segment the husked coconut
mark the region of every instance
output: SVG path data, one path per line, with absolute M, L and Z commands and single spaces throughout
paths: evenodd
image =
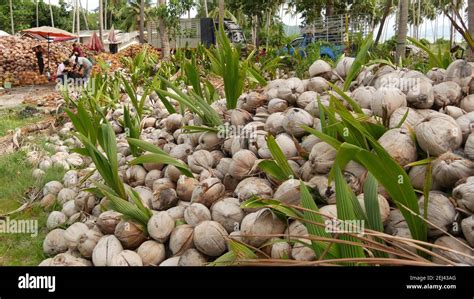
M 441 113 L 443 113 L 448 115 L 455 119 L 456 119 L 459 117 L 460 117 L 466 113 L 464 110 L 456 106 L 445 106 L 438 111 Z
M 321 77 L 314 77 L 310 79 L 309 78 L 306 89 L 308 91 L 313 91 L 318 93 L 321 94 L 328 90 L 329 90 L 330 87 L 327 80 L 325 78 Z
M 280 98 L 287 101 L 288 103 L 292 105 L 296 103 L 297 98 L 305 91 L 303 82 L 298 78 L 294 77 L 295 78 L 290 78 L 286 80 L 286 84 L 278 88 L 278 93 L 277 91 L 278 98 Z
M 174 267 L 178 266 L 179 261 L 181 257 L 179 256 L 176 256 L 169 258 L 165 260 L 159 264 L 160 268 L 162 266 L 169 266 Z
M 96 204 L 96 199 L 93 193 L 82 191 L 77 194 L 77 195 L 74 200 L 75 205 L 78 211 L 83 211 L 87 213 L 90 213 Z
M 188 156 L 188 164 L 191 170 L 195 173 L 200 173 L 201 171 L 211 169 L 215 162 L 214 159 L 212 155 L 209 151 L 205 150 L 197 150 L 199 151 L 195 151 L 192 155 Z
M 261 198 L 267 199 L 272 198 L 273 194 L 273 190 L 270 184 L 267 180 L 260 178 L 254 177 L 250 177 L 241 181 L 236 187 L 234 191 L 234 196 L 242 202 L 246 200 L 255 195 L 257 195 Z
M 53 256 L 59 253 L 66 252 L 68 249 L 68 243 L 65 237 L 65 231 L 62 229 L 55 229 L 53 230 L 47 234 L 43 242 L 43 251 L 46 255 Z
M 314 91 L 305 91 L 298 97 L 297 102 L 297 106 L 300 108 L 304 109 L 310 102 L 317 101 L 318 93 Z
M 86 258 L 90 259 L 92 256 L 93 251 L 98 242 L 103 235 L 100 231 L 93 229 L 89 229 L 89 230 L 81 235 L 79 239 L 77 244 L 77 248 L 81 255 Z
M 60 182 L 56 181 L 51 181 L 47 183 L 46 183 L 44 187 L 43 188 L 43 196 L 45 196 L 48 194 L 52 194 L 56 196 L 63 188 L 63 186 Z
M 69 249 L 74 250 L 76 250 L 78 242 L 82 234 L 86 233 L 89 229 L 86 224 L 80 222 L 76 222 L 67 228 L 64 233 L 64 238 L 66 239 Z
M 342 60 L 341 58 L 335 68 L 335 72 L 342 78 L 346 78 L 347 74 L 348 74 L 350 69 L 351 69 L 352 65 L 355 60 L 355 58 L 351 57 L 343 57 Z
M 150 237 L 159 242 L 163 243 L 167 241 L 175 225 L 175 221 L 166 211 L 162 211 L 155 214 L 149 219 L 147 226 L 147 230 Z
M 408 164 L 417 160 L 417 150 L 415 142 L 409 131 L 405 129 L 400 128 L 398 129 L 391 129 L 386 132 L 380 137 L 378 141 L 380 144 L 397 163 L 403 167 Z
M 301 126 L 305 126 L 312 127 L 314 122 L 313 117 L 306 111 L 302 109 L 296 108 L 289 108 L 284 114 L 284 118 L 282 124 L 286 132 L 296 137 L 301 137 L 307 133 Z
M 433 87 L 434 104 L 438 107 L 443 107 L 449 105 L 458 105 L 462 95 L 461 87 L 455 82 L 450 81 L 446 81 L 441 83 L 434 86 Z
M 284 112 L 288 107 L 288 102 L 282 99 L 276 98 L 272 99 L 271 99 L 268 104 L 268 112 L 271 116 L 273 113 L 280 112 Z
M 370 109 L 376 89 L 372 86 L 361 86 L 357 88 L 352 92 L 352 98 L 359 104 L 361 108 Z
M 227 249 L 226 238 L 228 237 L 228 233 L 222 225 L 215 221 L 203 221 L 196 226 L 194 230 L 194 234 L 193 239 L 195 245 L 198 250 L 205 254 L 209 256 L 218 256 L 224 253 Z
M 165 210 L 175 206 L 178 201 L 178 197 L 175 189 L 176 185 L 171 180 L 167 178 L 159 179 L 153 184 L 153 198 L 151 202 L 153 209 L 158 210 Z
M 178 255 L 182 254 L 186 250 L 194 247 L 193 239 L 194 229 L 191 225 L 186 224 L 182 224 L 175 227 L 170 236 L 169 245 L 170 250 L 174 255 Z
M 143 263 L 140 256 L 135 252 L 130 250 L 123 250 L 112 258 L 110 266 L 122 266 L 120 267 L 127 266 L 143 266 Z
M 254 153 L 249 150 L 243 149 L 234 154 L 232 158 L 232 161 L 229 167 L 228 172 L 232 176 L 237 179 L 242 179 L 255 173 L 256 169 L 254 165 L 257 159 Z
M 411 167 L 409 173 L 408 173 L 412 185 L 415 189 L 422 190 L 424 189 L 426 172 L 426 165 L 418 165 L 420 166 L 415 166 Z M 436 190 L 440 188 L 439 184 L 437 182 L 433 176 L 432 178 L 432 183 L 431 190 Z
M 407 128 L 414 129 L 415 126 L 422 121 L 424 117 L 416 110 L 412 108 L 407 107 L 403 107 L 396 109 L 392 114 L 389 123 L 389 128 L 394 128 L 398 127 L 401 122 L 401 128 Z M 407 118 L 403 121 L 405 114 L 407 114 Z
M 447 152 L 437 158 L 433 163 L 432 175 L 435 180 L 443 187 L 452 188 L 457 181 L 463 178 L 466 178 L 474 174 L 474 162 L 451 152 Z
M 314 77 L 319 76 L 324 77 L 328 79 L 330 79 L 332 75 L 332 69 L 330 65 L 326 61 L 319 59 L 321 60 L 317 60 L 313 63 L 312 64 L 309 69 L 309 73 L 310 77 Z
M 290 179 L 285 181 L 279 186 L 275 192 L 274 197 L 277 200 L 290 205 L 299 205 L 300 203 L 300 180 L 294 179 Z
M 134 223 L 135 222 L 121 220 L 116 226 L 114 234 L 122 244 L 125 249 L 135 249 L 144 242 L 147 238 L 143 230 L 139 225 Z
M 59 211 L 52 211 L 48 216 L 46 224 L 47 227 L 50 231 L 61 226 L 65 224 L 67 220 L 67 216 L 63 213 Z
M 79 257 L 73 256 L 73 255 L 66 252 L 67 253 L 61 253 L 57 255 L 53 258 L 51 260 L 49 266 L 65 266 L 69 267 L 74 266 L 92 266 L 92 264 L 87 260 Z
M 434 103 L 434 95 L 433 88 L 430 82 L 425 80 L 421 80 L 416 84 L 410 87 L 406 97 L 408 105 L 416 108 L 423 109 L 427 109 L 432 107 Z
M 141 244 L 139 248 L 137 249 L 137 253 L 140 257 L 144 266 L 155 266 L 159 265 L 164 261 L 166 257 L 165 246 L 162 244 L 152 240 L 148 240 Z
M 124 181 L 132 187 L 135 187 L 140 185 L 144 185 L 145 181 L 145 177 L 147 173 L 147 172 L 142 166 L 138 165 L 132 165 L 126 170 L 125 174 Z
M 390 207 L 389 203 L 385 197 L 379 194 L 378 195 L 378 201 L 381 219 L 382 223 L 384 223 L 388 220 L 390 213 Z M 357 198 L 363 211 L 366 212 L 365 204 L 364 193 L 362 193 L 357 196 Z
M 324 142 L 319 142 L 314 145 L 309 155 L 309 159 L 315 172 L 323 174 L 328 173 L 332 167 L 336 157 L 337 151 L 333 147 L 328 144 Z
M 201 203 L 208 207 L 210 207 L 212 204 L 223 196 L 225 192 L 225 186 L 221 183 L 219 179 L 211 177 L 204 180 L 199 183 L 192 193 L 191 202 L 194 203 Z
M 474 216 L 470 216 L 462 220 L 461 225 L 462 231 L 468 243 L 472 246 L 474 246 Z
M 225 198 L 215 203 L 211 208 L 211 215 L 213 220 L 221 224 L 226 230 L 229 233 L 238 229 L 242 220 L 244 216 L 244 212 L 240 206 L 240 201 L 236 198 Z
M 436 84 L 445 81 L 446 77 L 446 70 L 441 68 L 435 68 L 437 67 L 433 68 L 427 72 L 426 76 Z
M 459 206 L 467 209 L 472 212 L 474 212 L 474 176 L 472 176 L 463 181 L 459 182 L 458 185 L 454 188 L 452 193 L 454 198 L 456 199 Z
M 248 111 L 241 109 L 233 109 L 229 111 L 230 113 L 230 123 L 235 126 L 242 126 L 246 124 L 247 123 L 252 121 L 252 113 L 251 115 Z
M 208 208 L 204 205 L 200 203 L 192 203 L 184 212 L 184 218 L 187 224 L 189 224 L 195 227 L 196 226 L 201 222 L 211 220 L 211 213 Z
M 371 108 L 374 114 L 374 115 L 388 119 L 389 119 L 393 112 L 397 109 L 401 107 L 406 107 L 407 105 L 406 95 L 399 89 L 394 87 L 381 87 L 373 94 L 373 99 L 371 104 Z
M 431 155 L 438 156 L 448 151 L 451 151 L 459 148 L 463 140 L 460 126 L 451 117 L 440 113 L 436 112 L 424 118 L 415 128 L 416 138 L 419 146 L 425 151 Z
M 447 82 L 452 81 L 458 84 L 465 92 L 469 92 L 469 85 L 471 81 L 473 73 L 473 67 L 467 60 L 459 59 L 454 61 L 450 64 L 446 70 L 446 78 Z
M 122 214 L 115 211 L 106 211 L 100 214 L 98 218 L 96 223 L 100 230 L 103 234 L 113 234 L 117 225 L 121 220 L 122 216 Z
M 270 115 L 267 119 L 265 123 L 265 131 L 266 131 L 275 135 L 279 134 L 284 132 L 285 130 L 283 127 L 283 121 L 285 117 L 285 114 L 281 112 L 275 112 Z
M 458 124 L 462 132 L 463 138 L 465 141 L 469 135 L 473 131 L 474 127 L 474 112 L 470 112 L 461 116 L 456 119 L 456 123 Z
M 473 160 L 474 160 L 474 133 L 471 133 L 468 137 L 465 144 L 464 151 L 464 152 L 468 159 Z
M 451 202 L 443 193 L 435 191 L 431 191 L 429 194 L 429 199 L 427 215 L 427 220 L 431 223 L 428 227 L 428 235 L 432 236 L 436 236 L 444 234 L 439 228 L 440 228 L 446 231 L 448 230 L 455 220 L 456 215 L 456 211 L 454 206 Z M 418 203 L 420 210 L 420 214 L 424 216 L 424 195 L 419 199 Z
M 57 200 L 61 205 L 68 201 L 76 199 L 77 193 L 75 190 L 68 188 L 64 188 L 58 193 L 57 198 Z
M 469 94 L 471 95 L 468 95 L 460 101 L 460 108 L 469 113 L 474 111 L 474 94 Z
M 242 241 L 250 245 L 255 247 L 259 247 L 271 238 L 270 234 L 281 234 L 284 232 L 285 226 L 283 222 L 268 208 L 263 208 L 256 212 L 247 214 L 243 219 L 241 225 L 241 235 Z
M 450 236 L 442 236 L 433 243 L 436 245 L 453 250 L 454 252 L 443 249 L 436 247 L 433 248 L 433 252 L 451 261 L 462 264 L 471 266 L 474 265 L 474 250 L 468 245 L 464 239 L 458 238 L 454 238 Z M 433 258 L 433 262 L 441 264 L 446 264 L 446 262 L 438 257 L 434 256 Z
M 195 189 L 198 184 L 198 182 L 195 178 L 191 178 L 184 175 L 181 175 L 178 180 L 177 183 L 176 192 L 179 199 L 185 201 L 190 201 L 191 199 L 193 190 Z
M 238 100 L 238 108 L 243 109 L 251 113 L 255 113 L 257 107 L 260 107 L 266 104 L 268 98 L 267 95 L 256 93 L 258 92 L 251 92 L 247 94 L 245 93 L 240 96 Z M 277 91 L 281 87 L 285 86 L 287 82 L 283 83 L 285 84 L 277 85 Z M 276 96 L 276 94 L 275 96 L 270 98 L 278 97 Z

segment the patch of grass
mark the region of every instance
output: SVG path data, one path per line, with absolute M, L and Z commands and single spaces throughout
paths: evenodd
M 43 119 L 45 117 L 42 115 L 35 115 L 27 117 L 20 117 L 19 113 L 23 107 L 19 107 L 21 108 L 7 109 L 0 110 L 0 137 L 8 134 L 10 130 L 14 130 L 23 126 L 37 122 Z
M 22 151 L 18 151 L 13 153 L 0 156 L 0 214 L 4 214 L 14 210 L 21 206 L 24 201 L 24 197 L 30 188 L 41 188 L 45 182 L 53 180 L 60 180 L 65 172 L 62 168 L 53 168 L 47 171 L 45 177 L 40 180 L 36 180 L 32 175 L 33 168 L 26 161 L 26 153 Z M 45 225 L 48 213 L 41 208 L 39 202 L 35 202 L 25 210 L 10 216 L 10 220 L 14 219 L 21 220 L 38 220 L 38 235 L 33 237 L 28 234 L 4 234 L 0 233 L 0 265 L 10 266 L 29 265 L 37 265 L 45 258 L 42 248 L 42 243 L 47 233 Z M 45 142 L 42 137 L 34 141 L 40 149 Z

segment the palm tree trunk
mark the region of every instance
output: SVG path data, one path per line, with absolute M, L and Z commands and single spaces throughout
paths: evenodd
M 11 27 L 11 33 L 12 35 L 15 34 L 14 26 L 13 11 L 12 0 L 9 0 L 10 11 Z
M 77 30 L 77 34 L 79 38 L 80 35 L 80 11 L 79 2 L 81 1 L 77 0 L 76 1 L 76 18 L 77 26 L 76 24 Z
M 207 18 L 209 13 L 208 8 L 208 4 L 207 0 L 204 0 L 205 15 L 206 19 Z
M 53 12 L 51 4 L 51 1 L 49 0 L 49 5 L 51 20 L 51 26 L 54 27 L 54 21 Z
M 140 23 L 139 30 L 139 35 L 140 43 L 143 44 L 144 42 L 144 13 L 145 5 L 144 0 L 141 0 L 140 3 L 140 20 L 139 25 Z
M 162 58 L 167 59 L 171 56 L 170 42 L 169 40 L 168 29 L 166 24 L 163 18 L 159 18 L 158 22 L 159 30 L 161 45 L 161 52 Z M 166 0 L 158 0 L 158 5 L 166 5 Z
M 400 0 L 399 7 L 399 11 L 400 9 L 399 15 L 397 33 L 396 60 L 397 65 L 401 59 L 405 58 L 406 44 L 406 40 L 408 28 L 408 16 L 409 0 Z
M 332 16 L 334 13 L 334 0 L 327 0 L 326 3 L 326 16 Z
M 386 3 L 383 16 L 382 17 L 379 29 L 375 40 L 374 44 L 376 47 L 381 37 L 385 24 L 386 20 L 390 13 L 390 12 L 393 2 L 392 0 L 387 0 Z
M 104 17 L 104 27 L 106 31 L 108 27 L 107 16 L 108 6 L 108 2 L 109 1 L 105 0 L 104 13 L 105 14 Z
M 468 8 L 468 25 L 469 33 L 473 39 L 474 37 L 474 3 L 471 1 L 469 1 Z M 468 56 L 472 62 L 474 59 L 474 50 L 470 48 L 469 47 Z
M 89 30 L 88 22 L 87 17 L 87 8 L 85 11 L 82 7 L 82 4 L 80 0 L 79 1 L 79 6 L 82 12 L 83 12 L 83 16 L 86 27 L 86 30 Z
M 223 24 L 225 11 L 224 4 L 224 0 L 219 0 L 219 23 Z
M 39 27 L 39 0 L 36 0 L 36 27 Z
M 101 41 L 102 43 L 103 41 L 103 4 L 102 0 L 99 0 L 99 37 Z

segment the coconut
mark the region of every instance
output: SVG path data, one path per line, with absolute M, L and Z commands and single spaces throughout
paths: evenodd
M 138 186 L 132 189 L 138 194 L 138 195 L 141 201 L 144 206 L 150 209 L 152 208 L 151 203 L 151 202 L 153 198 L 153 194 L 152 189 L 144 186 Z
M 119 253 L 114 256 L 113 256 L 111 261 L 110 266 L 143 266 L 143 263 L 140 256 L 135 252 L 130 250 L 124 250 Z
M 474 216 L 470 216 L 462 220 L 461 224 L 461 228 L 464 236 L 469 244 L 472 246 L 474 246 Z
M 264 106 L 267 101 L 267 95 L 260 94 L 256 92 L 250 92 L 249 94 L 245 93 L 240 96 L 238 100 L 238 108 L 243 109 L 251 113 L 255 113 L 256 108 L 259 107 Z
M 79 211 L 76 206 L 74 201 L 72 200 L 63 204 L 62 210 L 61 210 L 67 217 L 71 217 L 71 216 Z
M 420 166 L 415 166 L 411 167 L 409 173 L 408 173 L 412 185 L 415 189 L 422 190 L 424 189 L 426 172 L 426 165 L 418 165 Z M 436 190 L 440 188 L 438 183 L 437 182 L 433 176 L 432 179 L 433 177 L 432 183 L 431 190 Z
M 207 262 L 207 258 L 201 253 L 197 250 L 192 248 L 187 250 L 180 256 L 178 263 L 178 266 L 204 266 Z
M 133 222 L 121 220 L 116 226 L 114 234 L 117 238 L 122 244 L 125 249 L 135 249 L 144 242 L 147 238 L 142 228 L 138 225 Z
M 64 188 L 58 193 L 57 198 L 57 200 L 61 205 L 68 201 L 76 199 L 77 193 L 75 190 L 68 188 Z
M 406 98 L 408 105 L 420 109 L 427 109 L 432 107 L 434 103 L 434 95 L 433 88 L 430 82 L 422 80 L 415 84 L 409 88 Z
M 286 132 L 296 137 L 301 137 L 307 133 L 301 126 L 305 125 L 306 126 L 313 127 L 313 117 L 306 111 L 302 109 L 296 108 L 289 108 L 284 114 L 284 118 L 282 122 L 282 125 Z
M 401 231 L 406 230 L 408 230 L 408 224 L 405 219 L 400 210 L 396 209 L 395 209 L 391 211 L 390 212 L 389 216 L 385 224 L 385 232 L 392 235 L 397 235 L 399 230 Z
M 52 207 L 56 202 L 56 196 L 52 194 L 48 194 L 42 198 L 40 204 L 42 208 L 46 210 Z
M 205 254 L 209 256 L 218 256 L 225 252 L 227 248 L 226 241 L 228 234 L 224 227 L 219 223 L 215 221 L 203 221 L 196 226 L 194 230 L 194 234 L 193 239 L 195 245 L 198 250 Z
M 230 123 L 234 126 L 242 126 L 251 121 L 252 121 L 252 116 L 248 111 L 241 109 L 233 109 L 229 111 L 230 115 Z
M 298 261 L 311 261 L 315 259 L 316 257 L 314 250 L 310 247 L 308 247 L 308 245 L 300 243 L 295 243 L 292 248 L 291 253 L 292 258 Z
M 433 252 L 449 260 L 454 262 L 459 263 L 466 265 L 474 265 L 474 250 L 471 248 L 469 246 L 464 239 L 458 238 L 454 238 L 450 236 L 442 236 L 436 240 L 433 244 L 440 246 L 456 251 L 454 252 L 435 247 L 433 248 Z M 446 264 L 446 262 L 438 257 L 434 256 L 433 258 L 433 262 L 441 264 Z M 458 252 L 462 253 L 463 255 L 459 254 Z
M 473 73 L 473 66 L 466 60 L 458 59 L 450 64 L 446 70 L 446 80 L 456 82 L 459 86 L 463 88 L 464 92 L 469 92 L 469 86 Z
M 184 143 L 185 144 L 180 144 L 174 147 L 170 152 L 170 156 L 176 159 L 179 159 L 186 163 L 187 162 L 187 158 L 191 153 L 192 155 L 193 148 L 190 144 Z
M 445 81 L 446 77 L 446 70 L 441 68 L 433 68 L 427 72 L 426 76 L 436 84 Z
M 142 166 L 138 165 L 132 165 L 126 170 L 124 178 L 125 183 L 129 184 L 131 187 L 135 187 L 140 185 L 144 185 L 147 172 L 146 171 Z
M 357 88 L 352 92 L 352 98 L 359 104 L 361 108 L 369 109 L 371 108 L 371 104 L 373 100 L 376 89 L 372 86 L 361 86 Z
M 103 235 L 100 231 L 93 229 L 89 229 L 89 230 L 82 234 L 79 239 L 77 244 L 77 248 L 81 255 L 86 258 L 90 259 L 92 256 L 93 251 L 95 247 Z
M 300 203 L 300 180 L 292 179 L 291 179 L 284 181 L 277 189 L 273 197 L 277 200 L 289 205 L 299 205 Z
M 432 175 L 435 180 L 443 187 L 452 188 L 457 181 L 464 178 L 474 175 L 474 162 L 464 158 L 458 155 L 451 152 L 447 152 L 437 158 L 433 163 Z
M 144 266 L 155 266 L 159 265 L 164 261 L 166 257 L 165 246 L 162 244 L 152 240 L 143 242 L 137 250 L 137 253 L 140 257 Z
M 200 182 L 194 190 L 193 189 L 191 200 L 192 203 L 201 203 L 208 207 L 209 207 L 216 201 L 224 195 L 225 190 L 225 186 L 221 183 L 219 179 L 211 177 Z
M 162 120 L 162 125 L 166 131 L 171 132 L 173 132 L 181 127 L 183 123 L 183 117 L 182 115 L 177 113 L 173 113 Z
M 178 180 L 177 183 L 176 192 L 179 199 L 185 201 L 190 201 L 191 199 L 193 190 L 195 189 L 198 184 L 198 182 L 196 179 L 181 175 Z
M 66 229 L 64 233 L 64 237 L 66 240 L 68 244 L 69 249 L 74 250 L 76 250 L 78 242 L 82 234 L 86 233 L 89 229 L 86 224 L 80 222 L 76 222 Z
M 441 113 L 446 114 L 450 116 L 455 119 L 465 114 L 466 112 L 462 109 L 458 107 L 454 106 L 445 106 L 438 111 Z
M 381 219 L 381 220 L 384 224 L 388 219 L 390 214 L 390 207 L 389 203 L 385 197 L 379 194 L 378 195 L 378 201 Z M 357 198 L 363 211 L 366 212 L 364 194 L 362 193 L 357 196 Z
M 42 170 L 38 168 L 37 168 L 32 171 L 32 175 L 34 178 L 39 180 L 40 179 L 44 177 L 45 176 L 45 172 Z
M 276 259 L 288 259 L 291 257 L 291 253 L 292 249 L 291 245 L 283 240 L 278 238 L 274 238 L 273 243 L 271 247 L 271 258 Z
M 63 182 L 65 187 L 70 188 L 74 187 L 79 183 L 78 172 L 75 170 L 70 170 L 66 172 L 63 177 Z
M 434 86 L 433 87 L 434 104 L 438 107 L 443 107 L 449 105 L 458 105 L 462 95 L 461 87 L 455 82 L 447 81 L 441 83 Z
M 123 248 L 119 240 L 113 235 L 108 235 L 101 237 L 94 249 L 92 255 L 92 259 L 94 266 L 110 266 L 113 257 L 123 251 Z
M 247 214 L 243 219 L 241 225 L 241 235 L 242 241 L 250 245 L 255 247 L 259 247 L 271 238 L 270 234 L 280 234 L 284 232 L 285 226 L 283 222 L 268 208 L 264 208 L 253 213 Z
M 474 94 L 467 95 L 467 96 L 461 100 L 460 104 L 460 108 L 469 113 L 470 112 L 474 111 Z
M 274 135 L 276 135 L 280 133 L 282 133 L 286 130 L 283 127 L 283 121 L 285 117 L 285 114 L 280 112 L 275 112 L 268 117 L 265 123 L 265 131 L 272 133 Z
M 244 211 L 241 209 L 239 200 L 236 198 L 225 198 L 215 203 L 211 208 L 211 215 L 213 220 L 221 224 L 225 228 L 228 233 L 238 230 L 241 222 L 245 215 Z
M 307 153 L 311 152 L 312 149 L 315 144 L 321 142 L 321 139 L 320 139 L 314 135 L 306 135 L 308 136 L 304 136 L 300 145 L 304 151 L 308 152 Z
M 61 226 L 65 224 L 67 220 L 67 216 L 63 213 L 59 211 L 52 211 L 48 216 L 46 224 L 47 227 L 50 231 Z
M 389 128 L 395 128 L 399 126 L 401 122 L 404 118 L 407 111 L 408 109 L 408 113 L 406 118 L 403 122 L 401 126 L 401 128 L 410 129 L 412 129 L 419 123 L 423 120 L 423 116 L 419 113 L 419 110 L 417 110 L 410 108 L 406 107 L 402 107 L 397 109 L 392 113 L 389 123 Z
M 106 211 L 102 213 L 101 213 L 98 218 L 96 223 L 98 227 L 103 234 L 113 234 L 117 225 L 121 220 L 122 216 L 122 214 L 115 211 Z
M 327 80 L 325 78 L 321 77 L 314 77 L 310 79 L 309 78 L 306 88 L 307 91 L 313 91 L 318 93 L 321 94 L 327 91 L 330 87 Z
M 458 183 L 458 185 L 454 188 L 452 193 L 454 198 L 456 199 L 459 206 L 467 209 L 471 211 L 472 212 L 474 212 L 474 176 L 472 176 Z
M 184 213 L 184 218 L 186 222 L 187 223 L 193 226 L 195 226 L 204 221 L 211 220 L 211 213 L 208 208 L 204 205 L 200 203 L 193 203 L 188 207 L 187 207 Z
M 256 170 L 254 167 L 255 161 L 256 163 L 257 158 L 254 153 L 248 150 L 241 150 L 233 155 L 231 164 L 230 165 L 228 171 L 230 175 L 237 179 L 243 179 L 244 177 L 252 175 Z
M 150 218 L 147 225 L 147 229 L 150 237 L 159 242 L 163 243 L 167 241 L 175 225 L 175 221 L 166 211 L 162 211 L 155 214 Z
M 339 60 L 338 64 L 336 65 L 335 72 L 342 78 L 346 78 L 346 77 L 350 70 L 354 61 L 355 61 L 355 58 L 351 57 L 343 57 L 343 58 Z
M 416 138 L 420 147 L 431 155 L 438 156 L 448 151 L 455 150 L 461 146 L 462 140 L 461 128 L 450 116 L 436 112 L 424 118 L 425 119 L 415 127 Z
M 191 170 L 195 173 L 200 173 L 201 171 L 211 169 L 215 162 L 213 157 L 211 153 L 209 151 L 205 150 L 197 150 L 199 151 L 195 151 L 192 155 L 188 156 L 188 164 Z
M 278 98 L 285 100 L 290 104 L 295 104 L 297 99 L 301 93 L 302 94 L 305 91 L 303 82 L 298 78 L 294 77 L 286 80 L 286 84 L 279 87 L 277 93 Z
M 87 213 L 90 213 L 96 204 L 96 200 L 94 194 L 91 193 L 86 191 L 82 191 L 77 194 L 77 195 L 74 200 L 75 205 L 77 210 L 79 211 L 83 211 Z
M 393 87 L 381 87 L 373 94 L 373 99 L 371 104 L 371 108 L 374 114 L 374 115 L 388 119 L 396 109 L 407 106 L 406 96 L 400 89 Z
M 46 183 L 44 187 L 43 188 L 43 196 L 45 196 L 48 194 L 52 194 L 56 196 L 63 188 L 63 186 L 60 182 L 56 181 L 51 181 L 47 183 Z
M 52 258 L 49 265 L 50 266 L 64 266 L 68 267 L 75 266 L 92 266 L 91 262 L 85 259 L 74 256 L 72 254 L 66 253 L 61 253 Z
M 445 230 L 449 230 L 450 227 L 455 220 L 456 215 L 456 211 L 454 206 L 451 202 L 443 193 L 435 191 L 431 191 L 429 194 L 428 215 L 427 221 L 430 223 L 428 233 L 431 236 L 438 236 L 444 233 L 438 228 Z M 423 215 L 424 213 L 424 195 L 419 199 L 418 203 L 420 210 L 420 214 Z
M 331 78 L 332 74 L 332 69 L 330 65 L 326 61 L 322 60 L 316 60 L 309 68 L 309 73 L 310 77 L 323 76 L 329 79 Z
M 179 260 L 180 260 L 180 256 L 176 256 L 169 258 L 160 263 L 159 266 L 169 266 L 174 267 L 178 266 Z
M 474 112 L 470 112 L 457 118 L 456 123 L 458 124 L 461 129 L 464 140 L 468 139 L 467 138 L 474 128 Z
M 234 191 L 234 196 L 238 198 L 242 202 L 246 200 L 255 195 L 259 196 L 260 198 L 267 199 L 272 198 L 273 195 L 273 191 L 270 184 L 267 180 L 261 178 L 251 177 L 243 180 L 237 185 Z
M 298 97 L 297 102 L 297 106 L 300 108 L 304 109 L 308 104 L 312 102 L 317 101 L 318 93 L 314 91 L 305 91 Z
M 278 112 L 284 112 L 288 107 L 288 102 L 282 99 L 276 98 L 272 99 L 271 99 L 268 104 L 268 113 L 272 114 Z
M 171 252 L 175 255 L 181 254 L 188 249 L 194 247 L 193 239 L 194 229 L 191 225 L 183 224 L 184 225 L 179 225 L 174 228 L 170 236 L 169 245 Z
M 62 229 L 55 229 L 53 230 L 47 234 L 43 242 L 43 251 L 46 255 L 53 256 L 59 253 L 66 252 L 68 249 L 68 243 L 65 237 L 65 231 Z
M 416 144 L 407 129 L 399 128 L 401 129 L 391 129 L 386 132 L 380 137 L 378 141 L 380 144 L 397 163 L 403 167 L 408 164 L 417 160 L 417 151 Z
M 319 142 L 314 145 L 309 155 L 309 160 L 315 172 L 323 174 L 328 173 L 332 167 L 336 157 L 337 151 L 333 147 L 328 144 L 324 142 Z
M 471 133 L 468 137 L 465 144 L 464 151 L 465 154 L 468 159 L 473 160 L 474 160 L 474 133 Z
M 175 184 L 171 180 L 167 178 L 163 178 L 156 181 L 153 185 L 153 198 L 151 204 L 153 209 L 158 210 L 166 210 L 176 205 L 178 198 L 177 193 L 175 189 Z

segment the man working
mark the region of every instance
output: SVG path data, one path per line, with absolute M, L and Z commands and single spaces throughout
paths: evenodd
M 83 68 L 84 70 L 82 78 L 86 80 L 88 80 L 90 76 L 90 74 L 92 70 L 93 65 L 91 61 L 88 59 L 84 57 L 77 57 L 79 58 L 74 58 L 74 59 L 79 67 L 79 73 Z
M 73 55 L 77 57 L 84 57 L 83 51 L 82 50 L 78 45 L 77 43 L 73 43 L 73 51 L 71 56 L 73 56 Z
M 44 66 L 43 53 L 44 51 L 41 45 L 36 45 L 38 46 L 33 47 L 33 50 L 36 56 L 39 69 L 39 73 L 42 75 L 44 71 Z
M 58 65 L 57 72 L 57 78 L 58 82 L 62 84 L 66 84 L 67 80 L 68 72 L 66 71 L 66 67 L 69 66 L 70 62 L 67 60 L 64 61 Z

